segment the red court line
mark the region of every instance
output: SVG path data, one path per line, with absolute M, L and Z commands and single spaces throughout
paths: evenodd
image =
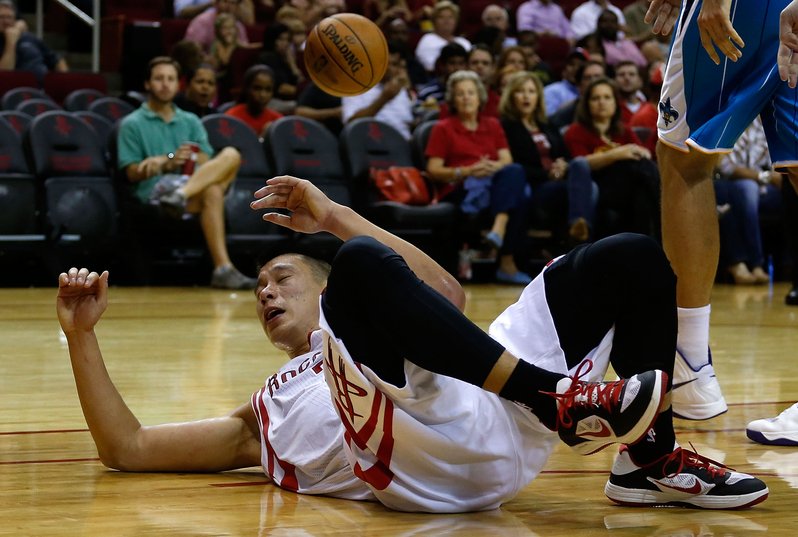
M 34 464 L 68 463 L 81 462 L 87 462 L 100 461 L 100 458 L 78 458 L 74 459 L 60 459 L 38 460 L 31 460 L 9 461 L 0 461 L 0 465 L 11 465 Z
M 273 483 L 269 479 L 264 481 L 241 482 L 221 483 L 214 483 L 208 484 L 213 487 L 224 488 L 236 487 L 259 486 L 271 484 Z
M 23 431 L 14 431 L 0 432 L 0 436 L 13 435 L 20 435 L 41 434 L 64 433 L 89 432 L 89 429 L 85 428 L 83 429 L 67 429 L 45 430 Z

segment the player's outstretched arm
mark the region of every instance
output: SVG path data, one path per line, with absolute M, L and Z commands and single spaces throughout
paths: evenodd
M 795 88 L 798 84 L 798 0 L 794 0 L 781 12 L 780 19 L 780 29 L 779 34 L 780 44 L 777 57 L 777 62 L 780 78 L 788 83 L 791 88 Z
M 192 422 L 143 427 L 125 403 L 112 381 L 106 369 L 94 328 L 107 307 L 108 285 L 108 271 L 101 274 L 84 269 L 73 268 L 59 276 L 59 287 L 57 299 L 57 315 L 67 340 L 77 390 L 83 413 L 103 463 L 110 468 L 129 471 L 215 471 L 259 465 L 260 448 L 254 414 L 248 404 L 244 405 L 228 417 Z
M 255 200 L 251 204 L 252 209 L 287 209 L 291 213 L 286 215 L 275 212 L 265 212 L 263 219 L 299 232 L 308 233 L 326 231 L 345 241 L 359 235 L 371 236 L 390 247 L 402 256 L 417 276 L 444 296 L 462 310 L 465 304 L 465 295 L 462 288 L 455 278 L 423 252 L 411 244 L 368 221 L 350 208 L 334 202 L 309 181 L 290 176 L 279 176 L 268 180 L 267 185 L 255 192 Z

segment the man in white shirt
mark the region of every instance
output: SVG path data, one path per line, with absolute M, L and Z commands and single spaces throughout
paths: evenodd
M 413 109 L 413 98 L 410 93 L 411 84 L 407 71 L 405 58 L 394 43 L 389 43 L 389 64 L 382 81 L 363 94 L 350 97 L 343 97 L 341 101 L 343 122 L 346 123 L 355 119 L 365 117 L 372 117 L 392 126 L 405 138 L 409 140 L 414 120 Z
M 571 26 L 575 39 L 578 40 L 587 35 L 596 31 L 598 18 L 603 11 L 608 9 L 612 11 L 617 15 L 619 25 L 623 29 L 626 23 L 622 10 L 609 2 L 609 0 L 588 0 L 576 8 L 571 15 Z
M 416 46 L 416 57 L 428 73 L 432 73 L 441 50 L 444 46 L 451 42 L 459 43 L 467 51 L 471 49 L 471 44 L 466 38 L 455 35 L 459 18 L 460 8 L 455 4 L 447 0 L 444 0 L 435 4 L 432 16 L 433 31 L 423 35 Z

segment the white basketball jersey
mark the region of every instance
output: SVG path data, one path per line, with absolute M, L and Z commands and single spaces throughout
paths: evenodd
M 257 417 L 261 435 L 261 462 L 264 471 L 279 487 L 304 494 L 321 494 L 350 499 L 374 499 L 370 491 L 354 474 L 343 452 L 343 427 L 332 405 L 330 393 L 322 373 L 321 332 L 317 331 L 310 335 L 311 351 L 288 362 L 276 373 L 267 379 L 263 388 L 252 395 L 251 403 Z

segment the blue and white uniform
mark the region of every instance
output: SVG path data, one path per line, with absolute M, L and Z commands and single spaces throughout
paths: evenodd
M 706 153 L 730 153 L 737 140 L 754 118 L 761 115 L 774 167 L 779 168 L 798 166 L 798 90 L 791 88 L 779 78 L 776 62 L 779 40 L 779 16 L 790 0 L 732 0 L 730 14 L 732 24 L 745 43 L 740 60 L 733 62 L 721 55 L 721 65 L 715 65 L 701 45 L 697 21 L 702 0 L 684 0 L 680 18 L 675 29 L 660 99 L 658 128 L 660 141 L 685 152 L 689 146 Z

